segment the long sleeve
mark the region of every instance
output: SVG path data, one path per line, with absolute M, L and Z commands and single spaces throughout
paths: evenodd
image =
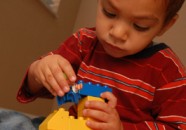
M 21 84 L 19 89 L 17 93 L 17 100 L 22 103 L 26 103 L 31 102 L 38 98 L 38 97 L 47 98 L 53 98 L 53 97 L 49 92 L 49 91 L 44 88 L 39 91 L 38 93 L 33 95 L 34 94 L 31 94 L 29 89 L 28 88 L 27 79 L 28 73 L 28 69 L 30 68 L 28 68 L 24 77 Z
M 44 87 L 37 93 L 35 94 L 31 94 L 28 88 L 29 88 L 27 81 L 29 66 L 28 68 L 23 79 L 17 94 L 17 100 L 22 103 L 26 103 L 31 102 L 38 98 L 38 97 L 41 98 L 52 98 L 55 96 L 52 96 L 48 90 Z M 74 36 L 72 36 L 65 41 L 66 42 L 61 43 L 60 47 L 56 50 L 50 52 L 38 58 L 39 60 L 48 55 L 55 54 L 64 55 L 65 59 L 66 58 L 73 63 L 74 60 L 74 62 L 73 67 L 77 69 L 76 61 L 78 61 L 73 59 L 78 59 L 75 54 L 75 56 L 74 56 L 68 52 L 68 50 L 66 46 L 67 44 L 69 47 L 69 44 L 71 49 L 73 47 L 71 46 L 76 46 L 77 42 L 76 44 L 77 41 Z M 71 52 L 73 53 L 72 50 Z M 70 55 L 72 56 L 69 56 Z
M 87 45 L 83 48 L 85 51 L 82 51 L 82 45 L 81 40 L 83 41 L 84 39 L 87 43 L 91 43 L 92 42 L 92 38 L 86 38 L 85 32 L 84 34 L 85 29 L 81 29 L 75 33 L 63 42 L 60 44 L 59 48 L 48 53 L 38 58 L 39 59 L 40 59 L 48 55 L 55 54 L 61 55 L 62 56 L 68 60 L 71 64 L 76 74 L 78 71 L 80 63 L 81 64 L 83 57 L 87 47 L 88 48 L 90 47 L 88 46 L 92 44 L 86 44 Z M 44 88 L 36 94 L 34 95 L 31 94 L 28 89 L 27 79 L 29 67 L 28 68 L 24 77 L 21 84 L 17 94 L 17 99 L 19 102 L 26 103 L 31 102 L 38 98 L 38 97 L 47 98 L 53 98 L 53 97 L 49 92 L 49 91 Z M 94 35 L 94 33 L 90 34 L 93 35 Z

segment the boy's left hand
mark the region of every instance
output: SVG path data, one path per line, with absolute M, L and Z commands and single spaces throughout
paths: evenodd
M 83 110 L 83 114 L 85 117 L 89 117 L 90 118 L 94 120 L 88 120 L 86 123 L 88 127 L 94 130 L 123 130 L 123 128 L 120 119 L 119 115 L 115 107 L 116 107 L 117 100 L 115 96 L 111 93 L 109 92 L 105 92 L 101 94 L 101 98 L 108 100 L 108 102 L 107 103 L 99 101 L 87 101 L 85 104 L 85 109 Z

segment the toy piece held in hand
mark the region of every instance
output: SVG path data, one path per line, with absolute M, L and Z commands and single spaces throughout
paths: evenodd
M 77 104 L 78 104 L 79 100 L 86 96 L 100 97 L 100 94 L 104 92 L 112 92 L 112 89 L 107 86 L 102 86 L 99 84 L 93 84 L 90 82 L 86 82 L 86 83 L 81 80 L 76 84 L 71 86 L 71 87 L 70 91 L 63 96 L 61 97 L 57 96 L 57 102 L 59 106 L 65 103 L 69 102 L 73 102 Z

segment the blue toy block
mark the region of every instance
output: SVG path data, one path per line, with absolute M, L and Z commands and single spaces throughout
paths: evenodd
M 93 84 L 90 82 L 85 83 L 81 80 L 79 81 L 78 82 L 79 85 L 80 83 L 83 84 L 83 88 L 78 91 L 79 94 L 82 95 L 87 96 L 100 97 L 100 94 L 107 91 L 110 92 L 112 92 L 112 89 L 107 86 L 102 86 L 99 84 Z
M 112 92 L 112 89 L 107 86 L 102 86 L 99 84 L 93 84 L 90 82 L 88 82 L 86 83 L 81 80 L 76 84 L 82 84 L 82 88 L 76 92 L 74 92 L 72 87 L 71 85 L 71 90 L 62 97 L 57 96 L 57 102 L 59 106 L 65 103 L 69 102 L 73 102 L 77 104 L 78 104 L 79 100 L 84 97 L 87 96 L 100 97 L 100 94 L 107 91 L 110 92 Z
M 68 93 L 61 97 L 59 96 L 57 96 L 57 101 L 58 105 L 60 105 L 64 104 L 68 102 L 73 102 L 77 104 L 78 104 L 79 100 L 82 98 L 80 94 L 76 93 L 71 90 L 68 92 Z

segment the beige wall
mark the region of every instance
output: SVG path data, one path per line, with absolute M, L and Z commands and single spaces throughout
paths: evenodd
M 78 28 L 85 27 L 94 27 L 95 25 L 96 12 L 97 6 L 97 0 L 81 0 L 80 8 L 79 9 L 76 20 L 74 28 L 74 31 L 77 31 Z
M 38 0 L 2 0 L 0 6 L 0 68 L 0 107 L 4 107 L 34 114 L 39 114 L 43 115 L 48 114 L 51 109 L 52 103 L 50 100 L 39 99 L 32 103 L 26 104 L 21 104 L 16 101 L 16 93 L 18 89 L 27 67 L 34 60 L 39 56 L 57 47 L 58 47 L 59 43 L 72 33 L 74 24 L 76 18 L 76 14 L 78 11 L 80 0 L 62 0 L 59 13 L 59 19 L 55 18 Z

